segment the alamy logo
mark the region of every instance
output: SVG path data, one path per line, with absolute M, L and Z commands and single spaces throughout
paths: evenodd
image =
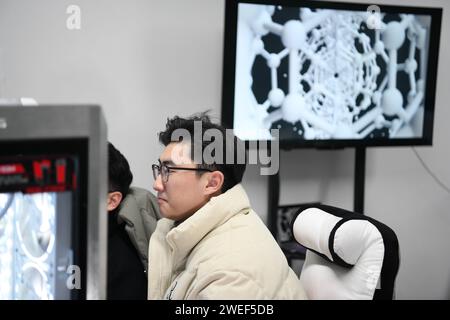
M 232 129 L 225 129 L 225 138 L 221 130 L 213 128 L 207 129 L 203 131 L 201 121 L 194 121 L 194 137 L 187 129 L 177 129 L 172 132 L 171 141 L 181 141 L 193 143 L 193 157 L 190 156 L 191 148 L 186 148 L 185 144 L 178 144 L 172 149 L 171 156 L 173 162 L 178 165 L 186 164 L 193 159 L 194 164 L 205 164 L 209 165 L 216 164 L 261 164 L 260 175 L 273 175 L 277 173 L 279 169 L 279 129 L 271 129 L 271 135 L 276 138 L 270 141 L 270 149 L 268 141 L 249 141 L 249 147 L 248 158 L 244 142 L 239 139 L 235 139 Z M 203 147 L 205 142 L 207 142 L 206 147 Z M 223 153 L 226 149 L 226 154 Z
M 81 28 L 81 10 L 79 6 L 75 5 L 69 5 L 66 10 L 66 13 L 70 15 L 69 16 L 66 21 L 66 26 L 68 30 L 80 30 Z
M 369 29 L 376 30 L 380 30 L 382 25 L 381 23 L 380 8 L 376 5 L 371 5 L 367 8 L 367 13 L 368 11 L 369 15 L 366 20 L 366 24 Z
M 69 290 L 76 289 L 81 289 L 81 270 L 79 266 L 75 265 L 69 265 L 66 271 L 67 275 L 68 273 L 69 275 L 66 281 L 66 286 Z
M 7 129 L 7 123 L 6 118 L 0 118 L 0 129 Z

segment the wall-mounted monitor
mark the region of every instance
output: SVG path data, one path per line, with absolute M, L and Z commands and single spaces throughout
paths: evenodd
M 279 139 L 281 148 L 411 145 L 432 145 L 432 139 L 442 8 L 377 5 L 343 2 L 254 0 L 226 0 L 222 111 L 222 121 L 227 127 L 232 128 L 240 139 L 247 141 L 261 141 Z

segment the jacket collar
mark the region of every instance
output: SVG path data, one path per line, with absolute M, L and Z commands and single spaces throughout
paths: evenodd
M 166 238 L 167 242 L 173 251 L 174 263 L 176 269 L 186 258 L 188 254 L 208 233 L 227 221 L 232 217 L 241 212 L 250 208 L 250 204 L 246 193 L 241 184 L 238 184 L 226 192 L 216 197 L 212 197 L 205 205 L 182 223 L 175 227 L 173 221 L 166 219 L 162 232 L 167 232 Z
M 137 227 L 142 224 L 142 208 L 145 212 L 145 214 L 154 214 L 156 219 L 160 216 L 158 211 L 152 207 L 152 202 L 151 193 L 147 190 L 137 187 L 130 187 L 129 192 L 122 201 L 119 208 L 118 215 L 118 222 L 120 223 L 125 222 L 128 226 L 133 227 Z
M 125 197 L 120 205 L 118 215 L 118 221 L 119 223 L 124 222 L 128 225 L 132 227 L 133 227 L 135 223 L 139 221 L 139 211 L 140 211 L 137 203 L 130 190 L 130 193 L 125 196 L 127 197 Z

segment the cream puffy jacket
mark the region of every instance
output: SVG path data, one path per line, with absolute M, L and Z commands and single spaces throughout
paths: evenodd
M 173 221 L 164 218 L 159 221 L 157 227 L 150 240 L 149 251 L 149 280 L 148 299 L 302 299 L 306 298 L 297 276 L 289 266 L 283 253 L 274 238 L 259 217 L 250 207 L 248 198 L 242 186 L 238 184 L 225 193 L 213 198 L 194 214 L 176 227 Z

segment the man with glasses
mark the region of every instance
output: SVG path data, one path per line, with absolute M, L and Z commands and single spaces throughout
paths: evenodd
M 211 122 L 208 116 L 203 114 L 186 119 L 177 117 L 168 120 L 165 131 L 159 133 L 159 140 L 165 147 L 157 163 L 152 166 L 155 181 L 153 186 L 157 193 L 157 198 L 162 218 L 158 222 L 157 227 L 150 240 L 149 248 L 148 299 L 304 299 L 305 295 L 298 278 L 288 264 L 286 258 L 268 229 L 259 217 L 251 208 L 246 192 L 240 184 L 246 167 L 245 161 L 238 161 L 238 139 L 232 134 L 231 138 L 233 143 L 229 143 L 230 134 L 221 126 Z M 212 157 L 207 157 L 212 139 L 204 139 L 209 132 L 214 132 L 216 148 Z M 196 152 L 201 154 L 200 161 L 196 157 Z

